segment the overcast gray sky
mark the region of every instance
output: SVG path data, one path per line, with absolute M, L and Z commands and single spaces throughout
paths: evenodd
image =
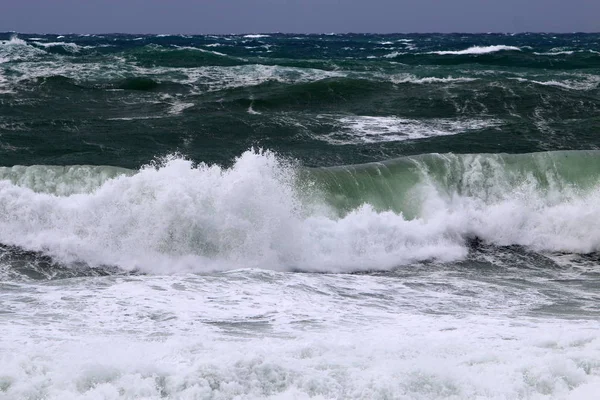
M 310 32 L 499 32 L 542 31 L 549 32 L 600 31 L 600 0 L 0 0 L 0 31 L 15 31 L 25 33 L 97 33 L 101 32 L 144 33 L 201 33 Z

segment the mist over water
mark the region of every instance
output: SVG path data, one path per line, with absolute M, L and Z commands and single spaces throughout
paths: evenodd
M 595 34 L 447 35 L 23 35 L 0 33 L 0 399 L 310 399 L 595 399 L 600 390 L 599 285 L 600 154 L 599 150 L 600 36 Z

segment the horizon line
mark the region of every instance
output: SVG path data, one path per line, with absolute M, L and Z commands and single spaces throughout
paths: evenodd
M 153 33 L 131 32 L 46 32 L 29 32 L 9 30 L 0 32 L 0 34 L 47 35 L 134 35 L 157 36 L 161 35 L 166 36 L 205 36 L 209 35 L 216 36 L 266 35 L 327 35 L 331 36 L 338 35 L 455 35 L 459 34 L 466 35 L 511 35 L 534 34 L 548 34 L 561 35 L 584 34 L 600 34 L 600 31 L 512 31 L 497 31 L 479 32 L 471 31 L 423 32 L 354 32 L 350 31 L 346 32 L 283 32 L 279 31 L 275 32 L 252 32 L 208 33 L 180 33 L 169 32 Z

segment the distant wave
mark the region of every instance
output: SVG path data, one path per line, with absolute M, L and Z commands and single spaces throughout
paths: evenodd
M 395 51 L 393 52 L 383 56 L 385 58 L 395 58 L 402 55 L 409 54 L 405 52 L 401 52 Z
M 66 42 L 50 42 L 46 43 L 35 41 L 37 42 L 33 42 L 35 45 L 40 46 L 45 48 L 60 47 L 70 51 L 76 52 L 81 51 L 82 47 L 74 43 Z
M 466 120 L 436 119 L 426 120 L 419 120 L 385 116 L 344 116 L 340 118 L 333 115 L 321 115 L 320 118 L 325 120 L 333 118 L 335 124 L 339 126 L 340 130 L 329 135 L 319 136 L 320 139 L 336 145 L 388 142 L 396 142 L 408 140 L 413 140 L 452 135 L 493 127 L 499 125 L 501 121 L 476 119 Z
M 574 51 L 558 51 L 556 52 L 535 52 L 532 54 L 539 55 L 549 56 L 566 55 L 571 55 L 575 53 Z
M 213 54 L 215 55 L 228 57 L 228 55 L 220 52 L 209 50 L 204 49 L 196 47 L 186 46 L 178 46 L 174 45 L 173 47 L 180 50 L 189 50 L 203 52 Z
M 44 50 L 31 46 L 25 41 L 14 35 L 8 40 L 4 41 L 0 41 L 0 63 L 9 61 L 24 60 L 33 58 L 42 54 L 47 54 Z
M 600 77 L 591 75 L 592 76 L 585 76 L 580 80 L 576 80 L 572 79 L 561 81 L 554 80 L 542 81 L 535 80 L 522 78 L 508 78 L 510 79 L 525 83 L 533 83 L 538 85 L 559 87 L 560 88 L 570 90 L 592 90 L 597 88 L 600 84 Z
M 451 76 L 445 77 L 417 77 L 411 74 L 402 74 L 400 75 L 391 77 L 391 82 L 398 84 L 404 83 L 423 84 L 440 83 L 465 82 L 469 82 L 476 81 L 478 78 L 459 77 L 455 78 Z
M 0 45 L 7 46 L 21 45 L 26 46 L 27 44 L 25 41 L 19 38 L 15 35 L 16 36 L 12 36 L 9 40 L 5 41 L 0 41 Z
M 454 51 L 437 51 L 431 52 L 428 54 L 449 55 L 470 55 L 487 54 L 502 51 L 522 51 L 519 47 L 512 46 L 498 45 L 492 46 L 474 46 L 464 50 Z

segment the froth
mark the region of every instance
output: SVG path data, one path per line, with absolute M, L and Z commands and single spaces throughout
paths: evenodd
M 21 39 L 16 36 L 12 36 L 9 40 L 5 41 L 0 41 L 0 62 L 4 63 L 8 61 L 24 60 L 32 58 L 37 55 L 44 54 L 46 53 L 42 50 L 28 45 L 25 41 Z
M 159 399 L 163 398 L 270 399 L 386 399 L 390 398 L 423 399 L 595 399 L 600 386 L 597 364 L 600 356 L 597 324 L 593 321 L 562 321 L 478 315 L 461 312 L 460 316 L 406 312 L 398 304 L 409 301 L 403 281 L 389 279 L 374 285 L 378 277 L 360 276 L 345 277 L 315 274 L 257 274 L 249 273 L 202 277 L 148 277 L 75 281 L 65 285 L 39 285 L 31 288 L 32 292 L 8 292 L 3 298 L 9 308 L 30 316 L 4 325 L 0 343 L 0 399 L 42 398 L 49 399 Z M 419 305 L 424 305 L 422 285 L 409 293 Z M 426 295 L 428 309 L 437 310 L 435 301 Z M 497 312 L 495 302 L 484 313 Z M 462 299 L 481 300 L 462 293 Z M 436 292 L 441 299 L 446 293 Z
M 452 51 L 438 51 L 432 52 L 429 54 L 448 55 L 472 55 L 493 53 L 501 51 L 521 51 L 520 47 L 501 45 L 495 45 L 491 46 L 474 46 L 464 50 Z
M 394 117 L 372 116 L 346 116 L 342 117 L 331 115 L 322 115 L 318 117 L 322 120 L 334 119 L 334 124 L 340 126 L 339 130 L 328 135 L 321 135 L 316 138 L 338 145 L 402 141 L 423 139 L 442 136 L 454 135 L 471 131 L 497 126 L 501 122 L 494 120 L 467 119 L 463 120 L 442 119 L 418 120 Z M 424 80 L 438 78 L 425 78 L 417 83 L 423 83 Z
M 106 182 L 92 193 L 71 195 L 66 197 L 34 192 L 5 180 L 0 184 L 1 242 L 48 253 L 65 262 L 83 261 L 93 265 L 117 265 L 127 269 L 165 272 L 190 269 L 200 271 L 246 267 L 334 271 L 385 268 L 432 257 L 447 260 L 464 256 L 465 250 L 441 225 L 433 226 L 422 220 L 408 221 L 393 212 L 377 213 L 368 204 L 340 218 L 319 199 L 308 186 L 299 184 L 294 168 L 285 165 L 272 154 L 250 151 L 243 154 L 230 169 L 201 164 L 195 168 L 191 162 L 180 159 L 170 159 L 159 169 L 145 168 L 132 177 L 121 176 Z
M 600 216 L 597 204 L 600 191 L 595 185 L 585 190 L 560 182 L 560 176 L 547 175 L 541 180 L 532 174 L 514 178 L 501 162 L 482 158 L 464 158 L 459 187 L 444 186 L 444 177 L 431 175 L 426 165 L 414 164 L 420 177 L 402 193 L 391 193 L 408 199 L 406 206 L 414 211 L 405 215 L 403 209 L 377 210 L 368 200 L 373 194 L 365 194 L 366 203 L 349 210 L 336 209 L 318 182 L 299 175 L 299 170 L 268 152 L 247 151 L 239 157 L 231 168 L 192 163 L 181 158 L 171 158 L 159 167 L 146 167 L 133 176 L 121 175 L 97 184 L 97 188 L 78 193 L 62 188 L 57 194 L 37 193 L 24 185 L 36 185 L 35 180 L 17 179 L 0 181 L 0 242 L 48 254 L 63 262 L 84 262 L 94 266 L 111 265 L 150 272 L 206 271 L 249 267 L 281 270 L 342 271 L 389 269 L 425 260 L 452 261 L 464 258 L 469 251 L 465 240 L 474 236 L 496 245 L 523 245 L 538 251 L 590 252 L 600 250 L 600 231 L 594 223 Z

